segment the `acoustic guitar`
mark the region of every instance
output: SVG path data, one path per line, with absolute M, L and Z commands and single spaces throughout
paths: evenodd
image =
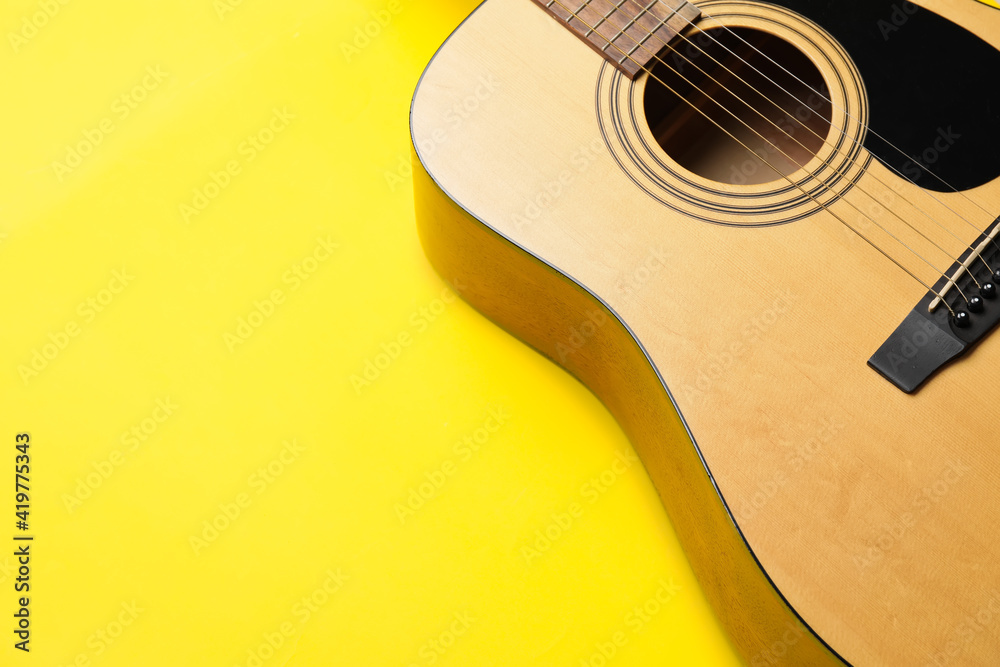
M 1000 334 L 991 333 L 1000 318 L 1000 11 L 971 0 L 788 0 L 772 3 L 737 0 L 486 0 L 433 57 L 416 91 L 411 114 L 416 212 L 421 241 L 433 266 L 481 312 L 579 377 L 616 416 L 643 461 L 714 609 L 749 665 L 999 665 L 1000 642 Z

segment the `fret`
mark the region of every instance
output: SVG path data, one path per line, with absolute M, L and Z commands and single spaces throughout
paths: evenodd
M 648 32 L 628 51 L 619 59 L 619 64 L 623 64 L 627 60 L 634 59 L 637 51 L 641 48 L 647 53 L 655 54 L 660 49 L 646 47 L 646 42 L 657 32 L 654 30 Z M 654 0 L 644 8 L 642 14 L 630 23 L 635 23 L 641 17 L 644 17 L 648 11 L 650 6 L 661 0 Z M 632 26 L 630 25 L 623 27 L 623 32 Z M 614 37 L 615 41 L 618 37 Z
M 612 8 L 606 12 L 596 24 L 584 34 L 584 37 L 589 39 L 595 31 L 597 29 L 601 27 L 604 23 L 608 21 L 609 17 L 613 14 L 624 4 L 629 0 L 618 0 L 618 2 L 612 6 Z
M 650 8 L 661 0 L 652 0 L 638 15 L 632 18 L 624 25 L 620 28 L 617 34 L 610 39 L 610 43 L 613 43 L 626 33 L 627 30 L 637 23 L 639 19 L 645 16 L 648 12 Z M 651 35 L 647 32 L 647 36 L 642 38 L 642 41 L 638 41 L 631 51 L 626 52 L 619 61 L 623 61 L 635 51 Z
M 646 47 L 646 42 L 663 28 L 673 17 L 677 15 L 678 9 L 674 9 L 668 15 L 663 18 L 650 30 L 646 34 L 628 53 L 626 57 L 624 54 L 618 63 L 622 63 L 630 57 L 634 57 L 634 52 L 641 48 L 647 51 L 657 52 L 659 49 L 650 47 Z M 643 16 L 649 11 L 649 4 L 643 11 Z M 660 2 L 662 0 L 654 0 L 650 5 Z
M 650 32 L 650 36 L 651 36 L 661 30 L 671 20 L 677 15 L 680 8 L 679 7 L 672 10 L 666 17 L 662 18 Z
M 648 68 L 658 52 L 681 32 L 700 17 L 700 9 L 686 0 L 532 0 L 562 23 L 594 50 L 631 79 Z

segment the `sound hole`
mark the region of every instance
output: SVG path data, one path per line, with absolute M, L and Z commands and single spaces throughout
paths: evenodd
M 644 109 L 651 131 L 664 151 L 689 171 L 722 184 L 754 185 L 778 181 L 800 169 L 821 150 L 830 131 L 831 107 L 828 90 L 818 69 L 799 49 L 774 35 L 752 29 L 736 28 L 730 30 L 713 29 L 675 43 L 676 50 L 662 52 L 646 87 Z

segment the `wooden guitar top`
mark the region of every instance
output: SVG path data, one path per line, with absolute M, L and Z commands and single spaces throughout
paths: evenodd
M 883 208 L 915 200 L 989 224 L 1000 212 L 1000 181 L 994 179 L 964 194 L 937 192 L 938 203 L 860 148 L 823 146 L 799 175 L 826 168 L 830 186 L 811 200 L 784 181 L 727 183 L 696 174 L 662 150 L 640 111 L 648 75 L 631 82 L 530 0 L 487 0 L 452 36 L 430 65 L 418 89 L 412 111 L 418 221 L 428 256 L 444 277 L 467 285 L 463 298 L 577 375 L 607 404 L 629 434 L 656 485 L 714 606 L 750 664 L 1000 665 L 1000 441 L 1000 338 L 992 335 L 913 394 L 905 394 L 865 364 L 927 290 L 844 224 L 875 237 L 878 223 L 901 225 L 871 203 L 874 192 Z M 850 59 L 821 27 L 778 6 L 726 0 L 696 3 L 704 13 L 727 25 L 771 32 L 801 50 L 829 84 L 834 122 L 849 136 L 863 136 L 873 81 L 862 80 Z M 924 0 L 917 2 L 1000 48 L 1000 12 L 967 0 Z M 910 260 L 914 272 L 933 283 L 933 272 Z M 947 230 L 971 241 L 977 234 L 955 225 Z M 947 244 L 944 230 L 926 233 Z

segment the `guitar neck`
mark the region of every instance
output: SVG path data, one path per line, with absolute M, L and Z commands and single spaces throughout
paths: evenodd
M 567 27 L 593 49 L 632 80 L 646 68 L 657 53 L 668 43 L 700 17 L 701 13 L 696 6 L 684 0 L 532 0 Z

